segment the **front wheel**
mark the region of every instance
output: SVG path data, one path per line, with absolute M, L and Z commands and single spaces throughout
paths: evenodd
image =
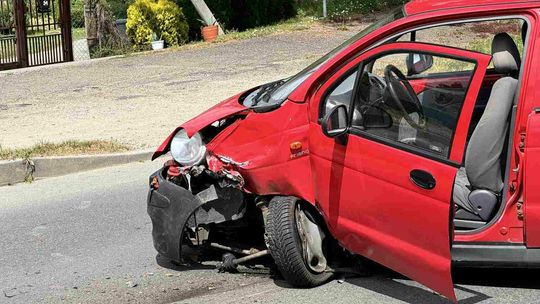
M 327 261 L 325 255 L 325 235 L 314 219 L 307 211 L 302 209 L 302 206 L 297 198 L 289 197 L 276 197 L 270 201 L 267 221 L 266 226 L 266 240 L 268 248 L 279 270 L 285 279 L 292 285 L 298 287 L 314 287 L 323 284 L 331 278 L 332 274 L 327 271 Z

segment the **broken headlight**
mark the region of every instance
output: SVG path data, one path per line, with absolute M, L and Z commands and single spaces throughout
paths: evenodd
M 205 156 L 206 152 L 206 148 L 203 143 L 201 135 L 198 133 L 194 134 L 190 139 L 185 130 L 182 129 L 175 135 L 171 142 L 170 146 L 170 150 L 173 158 L 179 163 L 183 166 L 189 167 L 201 163 Z

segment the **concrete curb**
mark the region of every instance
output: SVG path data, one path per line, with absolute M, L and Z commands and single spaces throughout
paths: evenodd
M 23 182 L 28 178 L 38 179 L 58 176 L 117 165 L 149 160 L 154 152 L 153 150 L 147 150 L 143 151 L 139 151 L 123 153 L 92 155 L 70 156 L 46 157 L 38 157 L 28 160 L 0 161 L 0 186 L 11 185 L 16 183 Z
M 47 65 L 36 66 L 23 68 L 19 69 L 15 69 L 0 71 L 0 78 L 15 75 L 45 70 L 53 70 L 59 68 L 65 67 L 80 66 L 87 66 L 95 64 L 100 62 L 109 60 L 113 59 L 122 58 L 126 57 L 126 55 L 115 55 L 117 56 L 104 57 L 102 58 L 88 59 L 77 61 L 66 62 Z

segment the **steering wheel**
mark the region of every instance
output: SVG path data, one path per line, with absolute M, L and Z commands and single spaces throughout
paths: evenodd
M 412 87 L 406 77 L 398 68 L 393 65 L 389 65 L 384 69 L 385 80 L 387 84 L 387 88 L 391 98 L 399 110 L 403 112 L 405 120 L 413 127 L 417 129 L 424 129 L 426 126 L 426 118 L 421 103 Z M 417 113 L 419 117 L 417 121 L 411 117 L 411 113 Z

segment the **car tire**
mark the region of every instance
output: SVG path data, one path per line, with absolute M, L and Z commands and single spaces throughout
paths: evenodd
M 276 197 L 270 201 L 266 226 L 266 242 L 271 255 L 275 262 L 278 269 L 287 282 L 296 287 L 306 288 L 318 286 L 326 282 L 332 277 L 332 273 L 326 271 L 318 272 L 313 271 L 308 265 L 303 253 L 302 241 L 298 231 L 296 218 L 297 207 L 300 202 L 297 198 L 289 197 Z

